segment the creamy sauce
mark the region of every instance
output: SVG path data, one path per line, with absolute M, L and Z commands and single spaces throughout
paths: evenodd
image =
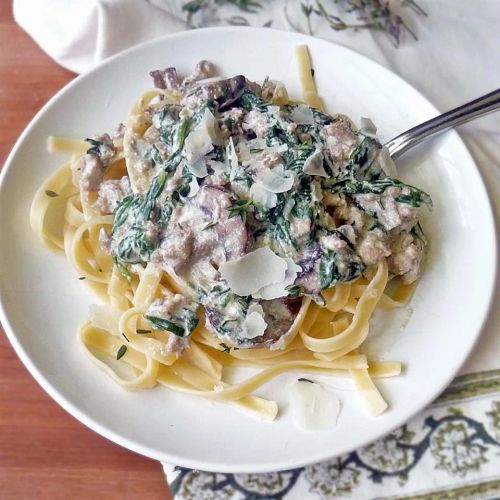
M 148 111 L 148 127 L 142 137 L 128 129 L 123 133 L 123 145 L 130 177 L 114 181 L 103 181 L 105 169 L 114 152 L 108 136 L 95 139 L 90 153 L 83 157 L 79 183 L 84 193 L 97 192 L 97 207 L 104 213 L 115 213 L 112 234 L 101 234 L 102 245 L 123 268 L 152 262 L 182 278 L 192 288 L 194 300 L 174 307 L 156 302 L 147 313 L 154 326 L 187 338 L 194 327 L 197 306 L 205 307 L 207 326 L 228 346 L 249 347 L 274 344 L 287 332 L 305 294 L 322 303 L 321 291 L 339 282 L 350 281 L 371 270 L 381 259 L 387 258 L 390 272 L 409 283 L 418 278 L 422 268 L 425 243 L 417 218 L 417 207 L 432 203 L 425 192 L 387 176 L 384 170 L 389 160 L 374 135 L 374 125 L 366 121 L 359 132 L 344 116 L 330 116 L 304 105 L 276 105 L 283 100 L 283 89 L 273 81 L 260 86 L 240 75 L 224 80 L 213 80 L 213 66 L 202 60 L 192 76 L 180 81 L 174 68 L 151 73 L 157 86 L 177 89 L 182 95 L 181 104 L 161 103 Z

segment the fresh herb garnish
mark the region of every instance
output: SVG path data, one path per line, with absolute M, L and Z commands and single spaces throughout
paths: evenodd
M 126 334 L 122 332 L 122 336 L 126 339 L 127 342 L 131 342 L 130 341 L 126 335 L 124 335 Z
M 315 383 L 312 380 L 305 378 L 302 377 L 298 379 L 298 381 L 302 382 Z
M 93 154 L 99 156 L 100 150 L 100 148 L 104 145 L 102 141 L 94 140 L 96 139 L 86 138 L 84 142 L 88 142 L 91 146 L 86 152 L 88 154 Z
M 45 194 L 50 197 L 55 198 L 53 197 L 58 197 L 59 195 L 59 194 L 51 190 L 45 190 Z
M 185 333 L 184 328 L 171 321 L 165 319 L 147 315 L 144 316 L 156 329 L 164 331 L 168 331 L 180 337 L 184 337 Z
M 388 35 L 395 47 L 400 45 L 403 31 L 407 32 L 417 41 L 417 37 L 401 14 L 395 11 L 394 6 L 383 0 L 334 0 L 339 9 L 334 13 L 330 12 L 320 0 L 313 2 L 301 2 L 301 11 L 306 18 L 309 35 L 314 35 L 311 19 L 313 14 L 324 20 L 330 28 L 336 31 L 367 29 L 384 32 Z M 401 7 L 407 7 L 417 14 L 423 16 L 428 15 L 414 0 L 400 0 Z M 338 14 L 342 15 L 340 8 L 352 19 L 341 18 Z
M 204 231 L 211 228 L 215 226 L 220 222 L 217 221 L 209 223 L 200 230 L 203 231 Z
M 187 337 L 191 334 L 198 324 L 199 321 L 194 308 L 185 307 L 174 317 L 167 319 L 149 315 L 144 316 L 157 330 L 168 331 L 180 337 Z
M 118 350 L 116 355 L 116 359 L 118 360 L 122 358 L 125 354 L 127 350 L 127 346 L 126 345 L 122 345 Z
M 79 277 L 78 280 L 84 280 L 87 278 L 85 277 Z
M 231 347 L 224 343 L 220 343 L 219 345 L 223 348 L 223 352 L 230 353 L 231 349 Z
M 229 214 L 228 218 L 237 217 L 235 216 L 240 216 L 243 222 L 246 223 L 247 219 L 247 210 L 255 203 L 251 200 L 240 198 L 238 198 L 229 209 Z
M 144 329 L 136 329 L 136 333 L 141 335 L 142 334 L 148 334 L 152 332 L 152 330 Z

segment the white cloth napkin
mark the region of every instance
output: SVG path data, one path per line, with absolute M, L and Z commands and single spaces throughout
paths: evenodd
M 270 25 L 274 28 L 307 30 L 307 23 L 301 5 L 316 5 L 315 1 L 262 0 L 258 2 L 219 0 L 71 0 L 14 0 L 14 18 L 47 53 L 63 66 L 76 72 L 84 72 L 111 55 L 137 43 L 193 27 L 226 24 Z M 409 24 L 420 40 L 414 41 L 407 32 L 399 48 L 395 48 L 386 35 L 368 30 L 333 31 L 319 16 L 311 17 L 314 35 L 347 45 L 386 66 L 413 85 L 443 111 L 500 87 L 500 0 L 416 0 L 428 16 L 411 15 Z M 242 498 L 243 484 L 271 484 L 275 481 L 297 481 L 286 498 L 333 498 L 351 492 L 355 498 L 372 498 L 376 495 L 403 494 L 402 480 L 377 484 L 386 472 L 367 477 L 360 488 L 358 454 L 340 470 L 334 463 L 320 464 L 301 472 L 300 481 L 291 473 L 287 476 L 259 475 L 194 475 L 165 466 L 169 480 L 177 478 L 174 488 L 180 498 L 234 498 Z M 441 466 L 423 460 L 412 471 L 403 493 L 446 485 L 450 488 L 471 478 L 477 481 L 495 476 L 497 483 L 488 480 L 488 488 L 468 490 L 469 497 L 459 489 L 456 498 L 499 498 L 498 469 L 480 465 L 495 459 L 498 466 L 498 449 L 487 459 L 485 444 L 472 445 L 460 435 L 462 422 L 458 416 L 448 435 L 441 435 L 441 426 L 432 424 L 440 445 L 434 449 L 430 437 L 428 448 L 434 458 L 443 457 Z M 459 131 L 474 156 L 486 183 L 498 221 L 500 213 L 500 119 L 497 113 L 462 126 Z M 459 387 L 478 387 L 478 379 L 491 387 L 493 378 L 500 374 L 500 346 L 497 340 L 500 329 L 500 310 L 496 307 L 492 311 L 479 344 L 460 373 L 482 372 L 481 377 L 468 375 L 459 381 Z M 461 408 L 481 425 L 481 419 L 495 419 L 492 425 L 500 445 L 500 401 L 469 402 Z M 449 417 L 431 407 L 414 420 L 420 427 Z M 452 443 L 451 454 L 462 463 L 446 461 L 446 439 L 460 439 L 464 447 Z M 391 449 L 391 441 L 386 438 L 380 442 L 386 457 L 397 456 L 398 447 Z M 325 477 L 335 486 L 328 495 L 320 486 Z M 181 7 L 189 3 L 194 11 L 197 5 L 204 7 L 189 16 Z M 220 488 L 201 489 L 220 480 Z M 322 1 L 330 10 L 335 8 L 334 2 Z M 182 496 L 188 485 L 194 496 Z M 500 294 L 497 288 L 495 303 L 499 303 Z M 490 402 L 497 413 L 486 409 Z M 466 475 L 473 469 L 475 476 Z M 437 474 L 436 468 L 445 470 Z M 500 386 L 500 375 L 496 383 Z

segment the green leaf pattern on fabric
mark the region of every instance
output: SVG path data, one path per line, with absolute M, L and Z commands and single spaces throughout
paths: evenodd
M 500 369 L 459 376 L 432 405 L 408 423 L 386 436 L 349 454 L 303 468 L 264 474 L 217 474 L 186 469 L 177 467 L 177 478 L 170 484 L 176 500 L 200 499 L 231 500 L 279 499 L 298 498 L 329 500 L 352 498 L 358 499 L 402 499 L 443 500 L 447 499 L 476 500 L 500 498 L 499 460 L 500 454 Z M 436 484 L 434 488 L 419 491 L 415 489 L 415 482 L 420 487 Z M 426 484 L 416 478 L 423 475 L 428 478 Z

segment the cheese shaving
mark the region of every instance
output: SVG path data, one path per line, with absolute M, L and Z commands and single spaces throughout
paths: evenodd
M 262 307 L 258 304 L 250 304 L 247 315 L 242 325 L 242 336 L 247 339 L 252 339 L 263 335 L 267 327 L 267 324 L 264 319 L 264 313 Z
M 277 195 L 267 190 L 262 184 L 258 183 L 254 183 L 250 189 L 250 195 L 252 200 L 260 205 L 267 210 L 276 207 L 277 203 Z
M 308 106 L 304 104 L 301 104 L 295 107 L 290 115 L 290 119 L 294 122 L 300 125 L 314 125 L 314 119 L 312 109 Z
M 262 247 L 235 260 L 224 263 L 219 268 L 221 275 L 227 282 L 232 291 L 238 295 L 243 296 L 247 296 L 257 292 L 265 286 L 282 282 L 285 278 L 288 266 L 286 260 L 278 256 L 268 247 Z
M 283 165 L 278 165 L 274 168 L 261 171 L 258 175 L 257 181 L 261 183 L 264 187 L 264 188 L 273 193 L 282 193 L 290 190 L 293 186 L 295 179 L 293 173 L 290 171 L 284 171 Z
M 266 300 L 270 300 L 287 296 L 288 292 L 286 288 L 294 283 L 298 273 L 303 269 L 295 263 L 292 259 L 286 257 L 287 267 L 284 280 L 282 282 L 269 285 L 261 288 L 258 292 L 253 294 L 253 298 L 260 298 Z
M 315 175 L 323 177 L 330 177 L 325 170 L 323 164 L 323 155 L 321 149 L 317 148 L 305 161 L 303 167 L 303 172 L 311 175 Z

